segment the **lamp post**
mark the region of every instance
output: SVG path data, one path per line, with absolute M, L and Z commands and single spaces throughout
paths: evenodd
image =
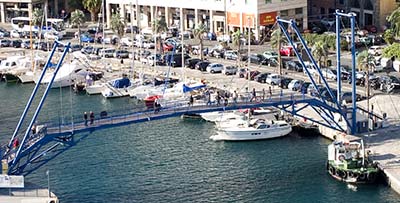
M 130 24 L 131 30 L 131 40 L 132 52 L 131 56 L 132 54 L 131 69 L 131 75 L 132 73 L 131 77 L 133 78 L 135 77 L 134 72 L 134 48 L 133 44 L 134 40 L 133 27 L 133 20 L 134 18 L 133 5 L 131 1 L 130 5 L 131 11 L 131 18 L 130 22 L 131 20 L 131 26 Z

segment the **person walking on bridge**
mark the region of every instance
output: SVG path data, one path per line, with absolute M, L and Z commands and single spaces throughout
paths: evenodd
M 256 91 L 254 87 L 252 91 L 252 96 L 250 100 L 250 102 L 251 102 L 256 99 Z
M 89 114 L 90 118 L 90 124 L 92 125 L 94 122 L 94 115 L 93 111 L 90 111 L 90 116 Z
M 84 112 L 84 116 L 85 126 L 88 126 L 88 117 L 87 112 Z

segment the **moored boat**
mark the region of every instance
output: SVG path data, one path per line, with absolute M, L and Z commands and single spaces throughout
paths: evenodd
M 345 182 L 354 184 L 365 183 L 373 183 L 376 179 L 379 172 L 379 169 L 375 163 L 366 156 L 363 141 L 362 140 L 358 141 L 354 141 L 350 142 L 346 141 L 335 141 L 328 146 L 328 156 L 327 169 L 329 174 L 337 180 Z
M 291 126 L 285 121 L 274 121 L 272 120 L 268 122 L 263 119 L 253 119 L 245 123 L 241 122 L 233 121 L 233 125 L 223 128 L 219 128 L 217 134 L 210 137 L 211 140 L 218 141 L 224 140 L 231 141 L 239 141 L 250 140 L 267 139 L 276 138 L 284 136 L 290 133 L 292 130 Z

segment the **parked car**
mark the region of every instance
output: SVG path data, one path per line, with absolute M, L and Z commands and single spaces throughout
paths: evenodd
M 224 54 L 225 59 L 230 60 L 237 60 L 238 58 L 238 53 L 237 51 L 229 50 L 230 51 L 226 51 Z
M 26 40 L 21 43 L 21 48 L 30 49 L 31 47 L 31 45 L 30 40 Z
M 302 64 L 298 61 L 287 61 L 285 66 L 286 68 L 286 69 L 290 70 L 294 70 L 300 72 L 304 71 L 303 70 Z
M 11 38 L 20 38 L 21 37 L 21 33 L 16 30 L 11 30 L 10 35 Z
M 222 72 L 223 74 L 228 75 L 236 75 L 238 68 L 235 66 L 224 66 Z
M 186 67 L 191 69 L 195 69 L 195 65 L 200 61 L 202 60 L 198 58 L 190 58 L 185 60 L 185 65 Z
M 261 65 L 267 65 L 268 63 L 267 59 L 261 54 L 253 54 L 249 56 L 250 62 L 253 63 Z
M 311 84 L 310 82 L 305 82 L 301 84 L 301 86 L 298 91 L 302 93 L 303 94 L 307 94 L 308 88 Z
M 307 89 L 307 93 L 311 95 L 312 96 L 317 96 L 319 94 L 317 88 L 321 91 L 323 86 L 321 85 L 317 85 L 317 87 L 316 89 L 313 84 L 310 84 Z
M 379 89 L 384 92 L 389 93 L 395 91 L 399 91 L 400 87 L 400 81 L 397 77 L 389 75 L 390 76 L 384 76 L 380 77 L 379 81 L 380 85 L 380 87 Z
M 246 76 L 247 70 L 245 68 L 241 68 L 239 69 L 237 75 L 238 73 L 239 78 L 243 78 Z
M 148 63 L 150 66 L 154 66 L 154 64 L 159 65 L 164 65 L 164 60 L 163 62 L 162 58 L 160 54 L 153 54 L 147 57 Z
M 201 61 L 199 62 L 195 65 L 196 69 L 202 71 L 206 71 L 207 66 L 211 63 L 208 61 Z
M 1 27 L 0 28 L 0 36 L 1 38 L 6 37 L 10 37 L 10 32 L 9 32 L 5 29 Z
M 271 85 L 276 85 L 280 84 L 281 76 L 277 74 L 271 74 L 267 76 L 266 83 L 270 84 Z
M 10 46 L 16 48 L 21 48 L 22 40 L 16 39 L 18 40 L 12 40 Z
M 113 48 L 104 48 L 106 49 L 101 49 L 99 52 L 99 54 L 101 57 L 110 58 L 114 56 L 115 49 Z
M 332 69 L 326 68 L 322 68 L 321 70 L 322 74 L 326 79 L 337 80 L 337 71 Z
M 246 76 L 245 78 L 249 80 L 254 80 L 257 75 L 261 73 L 260 72 L 256 70 L 251 70 L 253 71 L 247 71 Z
M 94 43 L 94 38 L 88 34 L 81 34 L 80 38 L 81 42 L 86 43 Z
M 284 89 L 288 89 L 288 88 L 289 83 L 294 79 L 290 78 L 282 78 L 279 84 L 279 88 L 280 87 Z
M 152 41 L 143 41 L 143 48 L 152 49 L 156 48 L 155 47 L 155 43 Z
M 133 46 L 134 45 L 134 41 L 130 38 L 128 37 L 124 37 L 123 39 L 122 37 L 120 41 L 121 45 L 129 46 Z
M 79 51 L 83 48 L 82 45 L 76 44 L 73 45 L 72 44 L 69 50 L 71 52 Z
M 368 49 L 368 53 L 374 56 L 378 56 L 382 55 L 382 52 L 384 48 L 383 46 L 379 46 L 375 45 L 373 46 L 372 46 Z
M 129 52 L 126 50 L 116 50 L 113 54 L 114 58 L 128 58 L 129 56 Z
M 11 43 L 12 42 L 8 39 L 1 39 L 0 42 L 0 47 L 9 47 Z
M 298 80 L 292 80 L 288 85 L 288 89 L 294 91 L 298 91 L 300 88 L 303 82 L 304 81 Z
M 283 46 L 280 50 L 280 54 L 284 56 L 293 56 L 294 54 L 293 47 L 291 46 Z
M 346 92 L 342 93 L 342 97 L 341 95 L 342 101 L 343 101 L 347 103 L 352 103 L 353 99 L 352 96 L 352 92 Z M 356 94 L 356 101 L 360 101 L 362 100 L 362 96 L 360 94 Z
M 258 74 L 255 78 L 254 80 L 260 83 L 266 83 L 267 77 L 272 73 L 264 72 L 259 74 Z
M 222 72 L 223 68 L 223 65 L 219 63 L 212 63 L 208 65 L 206 69 L 207 72 L 212 73 L 217 73 Z
M 265 51 L 263 54 L 264 57 L 268 59 L 273 58 L 278 58 L 278 53 L 277 53 L 273 51 Z

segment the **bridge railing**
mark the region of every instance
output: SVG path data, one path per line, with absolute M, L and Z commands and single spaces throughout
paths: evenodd
M 151 120 L 152 118 L 175 113 L 182 113 L 201 110 L 222 110 L 226 107 L 242 108 L 248 108 L 245 106 L 256 106 L 257 104 L 286 101 L 286 103 L 290 103 L 292 101 L 308 99 L 305 95 L 297 93 L 287 94 L 276 93 L 276 94 L 264 96 L 258 96 L 252 99 L 247 97 L 239 99 L 235 104 L 230 97 L 228 104 L 224 106 L 224 100 L 221 100 L 220 105 L 213 103 L 207 106 L 207 101 L 201 100 L 196 100 L 193 105 L 189 105 L 189 100 L 180 100 L 163 102 L 161 107 L 158 112 L 153 108 L 148 108 L 144 106 L 109 112 L 100 116 L 100 112 L 95 112 L 94 124 L 90 125 L 90 117 L 87 122 L 89 127 L 100 125 L 114 124 L 143 119 L 147 119 Z M 74 115 L 73 123 L 68 123 L 61 125 L 56 122 L 47 124 L 49 129 L 50 133 L 62 132 L 74 130 L 80 128 L 84 128 L 85 122 L 82 114 L 80 115 Z

